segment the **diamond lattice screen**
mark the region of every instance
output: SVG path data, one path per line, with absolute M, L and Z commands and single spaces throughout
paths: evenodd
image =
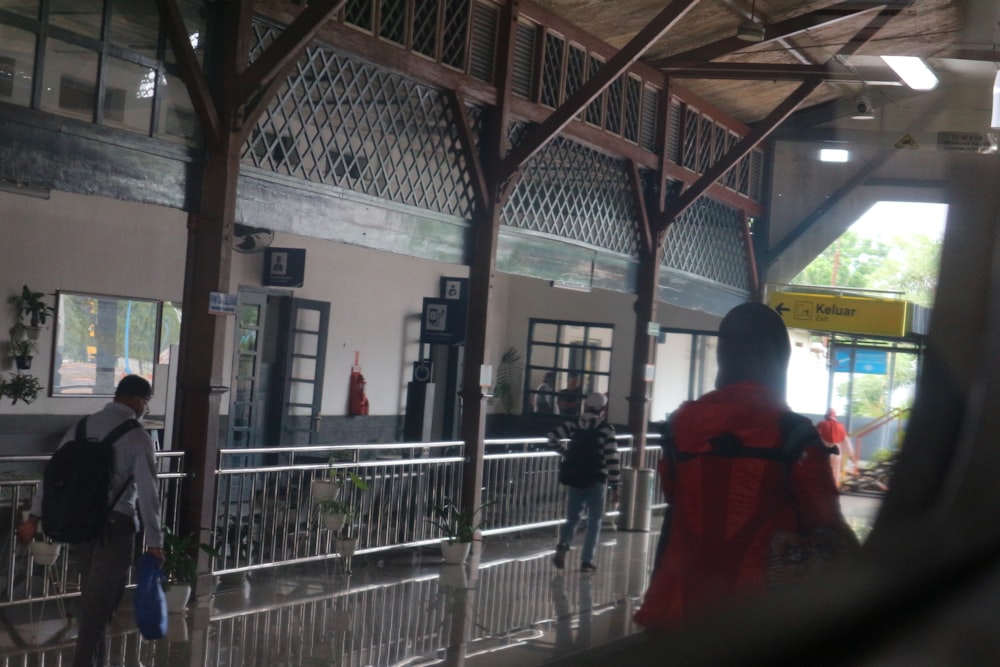
M 242 158 L 245 164 L 319 183 L 328 184 L 425 209 L 470 219 L 473 211 L 472 190 L 450 106 L 440 92 L 317 45 L 311 46 L 261 119 L 245 147 Z M 258 41 L 254 53 L 258 53 L 276 36 L 275 28 L 255 23 Z
M 556 137 L 526 164 L 522 175 L 502 212 L 504 224 L 575 240 L 631 256 L 637 256 L 637 219 L 624 161 L 607 156 L 560 137 Z M 515 125 L 511 133 L 511 142 L 516 145 L 524 126 Z
M 683 214 L 677 221 L 668 227 L 664 244 L 664 266 L 687 272 L 746 291 L 751 290 L 749 260 L 742 230 L 742 212 L 703 196 Z

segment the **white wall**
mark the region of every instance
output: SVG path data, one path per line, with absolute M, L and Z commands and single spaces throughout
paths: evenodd
M 103 198 L 52 192 L 49 201 L 0 192 L 0 226 L 4 241 L 3 259 L 0 265 L 0 340 L 6 340 L 8 331 L 17 320 L 14 308 L 6 298 L 20 292 L 23 284 L 49 295 L 59 290 L 177 301 L 182 299 L 186 241 L 186 214 L 176 209 L 122 202 Z M 0 413 L 35 414 L 82 414 L 96 410 L 107 398 L 42 398 L 29 405 L 11 405 L 8 400 L 0 401 Z M 50 323 L 38 338 L 39 353 L 34 360 L 31 371 L 48 389 L 54 331 Z M 10 371 L 11 365 L 4 348 L 3 371 Z M 158 400 L 166 394 L 154 386 Z M 47 302 L 55 307 L 55 297 L 47 296 Z
M 350 375 L 355 351 L 360 352 L 360 362 L 367 385 L 366 390 L 372 415 L 402 414 L 405 408 L 406 384 L 410 378 L 413 363 L 419 356 L 420 317 L 423 297 L 438 297 L 440 277 L 468 277 L 468 268 L 277 232 L 272 247 L 306 248 L 305 277 L 303 287 L 291 290 L 295 297 L 330 302 L 331 309 L 322 412 L 329 415 L 346 415 Z M 234 294 L 240 285 L 260 286 L 263 267 L 263 253 L 234 255 L 231 290 Z
M 186 213 L 174 209 L 54 192 L 49 201 L 0 193 L 0 218 L 8 251 L 0 268 L 0 287 L 8 296 L 19 292 L 22 284 L 47 293 L 64 290 L 175 301 L 182 301 L 186 240 Z M 440 277 L 468 277 L 468 268 L 278 232 L 272 245 L 307 249 L 304 287 L 290 291 L 297 297 L 330 302 L 331 314 L 322 412 L 328 415 L 346 415 L 349 378 L 355 351 L 359 351 L 372 415 L 402 415 L 412 362 L 419 357 L 419 322 L 423 297 L 438 297 Z M 627 422 L 636 296 L 601 290 L 583 293 L 552 288 L 548 282 L 498 273 L 494 280 L 490 343 L 485 360 L 496 369 L 505 350 L 513 345 L 526 357 L 528 322 L 533 316 L 614 325 L 609 415 L 614 422 Z M 0 413 L 37 414 L 81 414 L 95 410 L 105 398 L 43 398 L 28 406 L 0 403 Z M 234 254 L 229 292 L 236 293 L 241 285 L 260 288 L 264 254 Z M 662 326 L 714 330 L 719 318 L 660 304 L 657 317 Z M 33 372 L 48 383 L 53 333 L 51 327 L 42 334 Z M 0 308 L 0 331 L 5 332 L 16 321 L 13 307 Z M 159 402 L 166 394 L 160 367 L 154 387 Z M 229 384 L 232 351 L 226 352 L 223 382 Z M 233 337 L 233 318 L 227 318 L 227 339 Z M 161 414 L 164 405 L 153 403 L 152 410 Z

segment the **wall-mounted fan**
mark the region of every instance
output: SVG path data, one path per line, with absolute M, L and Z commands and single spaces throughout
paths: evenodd
M 250 253 L 261 252 L 271 244 L 274 238 L 274 231 L 269 229 L 249 226 L 239 223 L 234 223 L 233 245 L 235 250 L 244 253 Z

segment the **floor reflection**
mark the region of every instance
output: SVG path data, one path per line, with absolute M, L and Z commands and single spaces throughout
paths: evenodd
M 555 537 L 544 530 L 528 537 L 496 537 L 485 540 L 482 551 L 463 566 L 444 565 L 436 549 L 354 557 L 353 573 L 347 576 L 337 562 L 256 573 L 252 577 L 220 582 L 217 593 L 203 606 L 171 618 L 166 640 L 142 641 L 134 627 L 130 605 L 125 604 L 115 619 L 111 664 L 150 667 L 205 665 L 224 667 L 323 667 L 453 665 L 512 665 L 532 667 L 639 631 L 630 619 L 646 587 L 659 525 L 655 519 L 653 533 L 628 533 L 605 529 L 597 553 L 598 570 L 593 573 L 554 569 L 550 560 Z M 61 615 L 54 601 L 28 608 L 6 609 L 0 616 L 6 631 L 0 635 L 0 666 L 66 665 L 71 655 L 75 624 Z M 859 532 L 867 531 L 879 502 L 875 499 L 844 496 L 844 512 Z

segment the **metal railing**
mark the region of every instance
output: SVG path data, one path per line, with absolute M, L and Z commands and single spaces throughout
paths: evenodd
M 25 475 L 19 478 L 0 478 L 0 575 L 0 608 L 33 601 L 54 599 L 59 600 L 79 594 L 79 567 L 73 549 L 60 549 L 60 555 L 53 566 L 43 566 L 36 563 L 25 545 L 20 545 L 14 536 L 14 531 L 23 519 L 22 513 L 27 511 L 36 489 L 41 482 L 40 477 Z M 181 483 L 185 476 L 183 452 L 172 451 L 155 453 L 163 524 L 176 531 L 180 515 Z M 0 460 L 0 471 L 6 466 L 19 467 L 29 464 L 41 465 L 48 460 L 49 456 L 2 456 Z M 40 527 L 44 531 L 44 520 Z
M 213 574 L 222 575 L 341 557 L 336 537 L 348 535 L 357 539 L 356 554 L 437 544 L 442 536 L 430 520 L 435 507 L 460 496 L 464 444 L 458 440 L 441 442 L 221 449 L 216 468 L 217 493 L 212 534 L 220 555 L 213 562 Z M 566 491 L 557 481 L 559 454 L 548 449 L 545 438 L 486 440 L 481 520 L 483 536 L 556 526 L 564 520 Z M 48 569 L 35 564 L 25 548 L 16 544 L 12 534 L 40 479 L 0 480 L 0 521 L 5 522 L 7 542 L 0 542 L 0 578 L 3 582 L 0 607 L 79 594 L 79 573 L 71 551 Z M 368 485 L 365 491 L 346 481 L 340 486 L 340 499 L 352 503 L 354 510 L 345 528 L 334 532 L 324 525 L 312 499 L 311 483 L 334 474 L 342 477 L 350 470 Z M 176 531 L 179 521 L 184 452 L 170 451 L 156 453 L 164 524 Z M 632 465 L 631 436 L 617 437 L 622 468 Z M 661 453 L 652 435 L 643 466 L 655 468 Z M 43 457 L 0 457 L 0 470 L 3 463 L 45 462 Z M 606 517 L 615 518 L 618 510 L 609 507 Z
M 215 560 L 213 571 L 219 575 L 338 557 L 337 537 L 345 534 L 357 539 L 354 554 L 435 544 L 441 540 L 440 531 L 430 521 L 435 507 L 460 496 L 464 445 L 459 441 L 444 442 L 225 449 L 219 451 L 217 509 L 213 531 L 220 556 Z M 485 446 L 481 519 L 483 536 L 555 526 L 564 521 L 566 490 L 557 482 L 559 455 L 548 449 L 545 438 L 487 440 Z M 350 470 L 368 485 L 364 491 L 346 481 L 341 484 L 339 499 L 350 503 L 353 512 L 345 527 L 336 532 L 325 528 L 312 497 L 311 482 L 333 476 L 343 479 Z M 631 464 L 631 436 L 617 436 L 623 469 Z M 660 456 L 659 447 L 653 444 L 646 449 L 645 466 L 655 468 Z M 608 509 L 606 517 L 617 517 L 617 509 Z

